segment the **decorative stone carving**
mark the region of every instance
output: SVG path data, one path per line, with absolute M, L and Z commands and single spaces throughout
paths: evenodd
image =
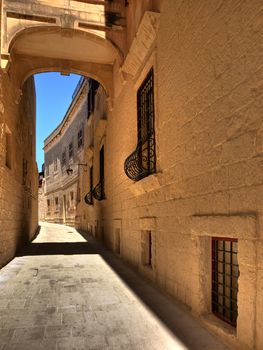
M 156 38 L 159 26 L 160 18 L 160 14 L 155 12 L 146 11 L 140 24 L 138 30 L 131 46 L 128 54 L 122 67 L 122 71 L 135 76 L 138 71 L 142 65 L 148 54 Z

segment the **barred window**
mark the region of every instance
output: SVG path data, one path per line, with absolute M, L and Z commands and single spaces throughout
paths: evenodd
M 238 291 L 238 281 L 239 271 L 237 255 L 238 253 L 238 243 L 236 239 L 222 238 L 212 238 L 212 311 L 215 315 L 234 326 L 236 326 L 236 322 L 238 313 L 237 297 Z
M 138 126 L 138 144 L 140 147 L 140 160 L 141 166 L 145 171 L 144 176 L 148 175 L 155 172 L 155 155 L 154 132 L 154 101 L 153 72 L 152 68 L 138 91 L 137 96 Z
M 153 69 L 151 69 L 142 84 L 137 93 L 137 145 L 136 149 L 125 161 L 124 167 L 126 175 L 132 180 L 137 181 L 155 172 L 156 168 L 155 142 L 154 121 L 154 78 Z

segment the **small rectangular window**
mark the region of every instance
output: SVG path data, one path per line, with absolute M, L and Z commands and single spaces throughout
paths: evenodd
M 48 208 L 50 208 L 50 198 L 49 200 L 48 198 L 47 203 Z
M 227 322 L 236 327 L 236 324 L 238 312 L 237 298 L 238 290 L 238 278 L 239 274 L 238 257 L 238 243 L 236 239 L 222 238 L 212 238 L 212 312 L 217 316 Z
M 59 200 L 58 202 L 58 197 L 55 197 L 55 206 L 56 210 L 58 210 Z
M 57 171 L 57 157 L 54 161 L 54 171 Z
M 73 156 L 73 143 L 72 141 L 69 145 L 69 158 L 72 158 Z
M 142 231 L 141 236 L 141 252 L 142 254 L 141 259 L 142 265 L 148 266 L 148 267 L 152 268 L 152 232 L 150 231 Z

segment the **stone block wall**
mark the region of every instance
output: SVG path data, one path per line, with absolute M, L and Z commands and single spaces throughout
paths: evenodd
M 130 50 L 130 61 L 137 64 L 136 69 L 130 64 L 124 64 L 123 85 L 119 87 L 119 69 L 115 66 L 115 87 L 116 91 L 113 109 L 108 115 L 105 143 L 105 184 L 106 200 L 100 203 L 100 224 L 104 229 L 104 240 L 112 249 L 116 249 L 116 235 L 120 235 L 120 255 L 142 273 L 190 308 L 207 326 L 233 344 L 245 349 L 258 348 L 262 345 L 260 308 L 263 298 L 261 285 L 262 205 L 263 186 L 262 155 L 262 39 L 262 7 L 260 2 L 221 1 L 216 4 L 208 0 L 196 2 L 165 0 L 160 8 L 160 18 L 156 38 L 143 55 L 142 51 Z M 237 329 L 233 328 L 211 314 L 211 237 L 238 238 L 239 285 Z M 136 93 L 150 68 L 154 67 L 155 115 L 157 173 L 135 183 L 128 179 L 123 170 L 125 158 L 135 150 L 137 143 L 137 116 Z M 143 238 L 148 231 L 152 231 L 153 259 L 153 269 L 142 264 Z M 128 21 L 129 31 L 138 30 Z M 150 3 L 144 10 L 154 10 Z M 148 42 L 146 37 L 140 42 Z M 95 159 L 94 167 L 99 167 Z M 133 12 L 132 6 L 128 11 Z
M 94 185 L 97 185 L 99 170 L 99 150 L 104 144 L 105 154 L 105 200 L 88 207 L 84 204 L 82 195 L 79 205 L 80 226 L 92 232 L 141 273 L 190 308 L 209 328 L 240 349 L 261 349 L 263 343 L 261 310 L 263 305 L 262 278 L 263 159 L 262 122 L 262 2 L 234 0 L 213 2 L 209 0 L 186 1 L 158 0 L 141 2 L 130 1 L 126 10 L 127 18 L 126 52 L 122 64 L 120 59 L 115 61 L 113 72 L 113 91 L 107 91 L 110 95 L 107 113 L 107 122 L 98 123 L 98 132 L 94 131 L 94 141 L 85 151 L 85 158 L 94 168 Z M 27 148 L 27 136 L 24 130 L 31 130 L 26 121 L 27 96 L 31 97 L 30 84 L 24 89 L 20 107 L 15 102 L 19 98 L 17 89 L 11 89 L 8 76 L 1 76 L 4 107 L 0 106 L 0 146 L 1 150 L 0 185 L 0 211 L 5 234 L 1 240 L 1 258 L 3 262 L 12 256 L 18 241 L 33 216 L 26 204 L 27 194 L 17 179 L 23 175 L 21 161 Z M 238 240 L 238 261 L 239 265 L 238 292 L 238 312 L 237 327 L 233 328 L 211 314 L 211 237 L 224 237 Z M 157 172 L 137 182 L 130 181 L 124 171 L 124 161 L 137 147 L 137 92 L 147 74 L 152 67 L 154 72 L 155 121 Z M 16 176 L 5 167 L 5 136 L 6 124 L 9 131 L 14 134 L 17 170 Z M 151 234 L 152 252 L 151 267 L 144 249 Z M 87 173 L 81 172 L 82 194 L 89 190 Z
M 37 199 L 38 172 L 35 160 L 35 96 L 34 81 L 32 77 L 23 85 L 23 93 L 19 104 L 15 103 L 16 99 L 15 92 L 7 75 L 0 75 L 1 95 L 1 129 L 0 188 L 0 218 L 1 222 L 0 255 L 0 264 L 1 266 L 8 262 L 22 245 L 32 239 L 36 231 L 38 224 Z

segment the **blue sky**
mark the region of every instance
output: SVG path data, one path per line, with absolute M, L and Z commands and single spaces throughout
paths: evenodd
M 41 171 L 41 167 L 44 162 L 43 143 L 45 138 L 53 131 L 63 118 L 72 100 L 72 95 L 80 77 L 79 75 L 72 74 L 69 76 L 63 76 L 58 73 L 43 73 L 34 75 L 36 90 L 36 140 L 36 158 L 39 171 Z

